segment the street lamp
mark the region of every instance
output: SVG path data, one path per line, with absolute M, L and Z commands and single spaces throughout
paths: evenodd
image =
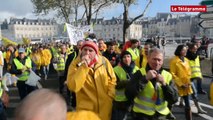
M 180 43 L 182 43 L 181 36 L 181 21 L 179 17 L 179 29 L 180 33 L 179 31 L 180 37 L 179 35 L 180 39 Z

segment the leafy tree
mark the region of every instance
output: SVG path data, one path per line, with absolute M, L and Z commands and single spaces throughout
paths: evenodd
M 37 15 L 42 14 L 46 15 L 47 14 L 51 11 L 57 11 L 57 16 L 59 17 L 63 17 L 67 23 L 70 23 L 70 19 L 69 21 L 70 16 L 73 11 L 72 10 L 72 4 L 73 4 L 72 2 L 73 0 L 31 0 L 34 6 L 34 13 L 39 14 Z M 77 0 L 74 0 L 75 1 Z

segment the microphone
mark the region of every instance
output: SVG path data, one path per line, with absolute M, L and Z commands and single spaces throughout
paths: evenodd
M 78 63 L 77 66 L 79 67 L 85 63 L 86 63 L 86 61 L 82 61 Z

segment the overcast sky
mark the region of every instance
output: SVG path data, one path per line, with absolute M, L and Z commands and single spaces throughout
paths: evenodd
M 33 8 L 33 6 L 30 0 L 0 0 L 0 19 L 4 19 L 10 17 L 25 16 L 30 16 L 28 15 L 32 14 Z
M 0 21 L 2 21 L 11 17 L 22 18 L 24 17 L 29 18 L 36 18 L 38 17 L 33 14 L 33 6 L 31 2 L 31 0 L 0 0 Z M 146 13 L 146 16 L 155 16 L 157 12 L 170 12 L 170 6 L 173 5 L 198 5 L 201 0 L 153 0 L 152 4 L 151 5 Z M 117 17 L 122 14 L 122 7 L 121 5 L 109 9 L 107 10 L 103 10 L 105 11 L 100 13 L 103 14 L 99 16 L 101 17 L 110 18 L 114 16 Z M 139 11 L 140 11 L 144 8 L 145 4 L 148 0 L 137 0 L 139 1 L 137 6 L 133 6 L 131 7 L 131 11 L 132 11 L 130 15 L 133 16 L 135 16 L 139 14 L 138 10 Z M 54 15 L 47 15 L 49 16 L 45 16 L 48 18 L 52 17 Z M 194 14 L 196 14 L 195 12 Z M 41 16 L 40 17 L 41 19 Z

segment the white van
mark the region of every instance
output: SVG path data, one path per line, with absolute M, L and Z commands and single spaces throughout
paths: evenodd
M 30 41 L 31 44 L 42 43 L 42 38 L 37 38 L 39 39 L 31 39 L 31 43 Z

